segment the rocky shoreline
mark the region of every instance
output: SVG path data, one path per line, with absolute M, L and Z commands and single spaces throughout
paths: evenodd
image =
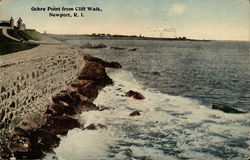
M 53 103 L 48 106 L 46 112 L 42 114 L 31 115 L 26 117 L 19 123 L 15 126 L 14 130 L 11 134 L 11 138 L 9 144 L 1 144 L 1 159 L 8 159 L 12 156 L 18 159 L 36 159 L 44 157 L 47 153 L 52 152 L 54 148 L 58 146 L 60 142 L 60 137 L 66 135 L 69 130 L 75 128 L 87 129 L 106 128 L 106 126 L 99 124 L 92 124 L 88 126 L 79 123 L 75 116 L 80 113 L 92 110 L 103 110 L 103 108 L 96 106 L 93 102 L 98 95 L 98 92 L 104 87 L 113 83 L 106 73 L 105 68 L 123 68 L 120 64 L 116 62 L 109 63 L 97 58 L 87 55 L 83 57 L 85 65 L 78 77 L 69 85 L 67 89 L 60 92 L 52 97 Z

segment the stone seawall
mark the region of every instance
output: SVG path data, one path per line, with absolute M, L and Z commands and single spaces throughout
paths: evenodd
M 62 54 L 58 53 L 56 54 L 48 54 L 45 56 L 35 57 L 31 59 L 3 65 L 0 68 L 0 83 L 1 81 L 0 90 L 0 121 L 1 137 L 5 135 L 8 131 L 12 130 L 14 126 L 22 119 L 24 115 L 31 113 L 39 113 L 43 112 L 51 101 L 51 95 L 52 95 L 62 90 L 76 78 L 84 64 L 81 56 L 77 54 L 73 53 Z
M 99 124 L 94 124 L 87 126 L 83 123 L 79 122 L 76 116 L 84 112 L 95 110 L 103 111 L 105 108 L 95 105 L 93 102 L 98 95 L 99 91 L 108 85 L 112 85 L 113 81 L 107 75 L 105 68 L 109 68 L 118 69 L 122 68 L 121 64 L 117 62 L 107 62 L 95 57 L 89 55 L 85 55 L 81 58 L 76 57 L 75 61 L 67 55 L 61 56 L 56 58 L 46 57 L 52 62 L 46 65 L 50 71 L 37 72 L 37 75 L 32 69 L 31 77 L 33 84 L 28 93 L 35 95 L 34 101 L 29 99 L 29 105 L 22 104 L 18 108 L 19 102 L 14 106 L 8 106 L 14 108 L 17 106 L 17 110 L 20 108 L 26 107 L 31 110 L 25 110 L 27 116 L 20 118 L 18 124 L 10 122 L 10 124 L 15 128 L 8 134 L 8 142 L 0 141 L 0 159 L 8 159 L 14 156 L 17 159 L 41 159 L 49 153 L 52 153 L 54 148 L 58 147 L 62 136 L 67 135 L 68 131 L 74 128 L 78 128 L 84 130 L 88 129 L 107 128 L 105 125 Z M 85 62 L 84 66 L 79 73 L 76 68 L 82 66 L 77 61 L 83 59 Z M 39 81 L 40 74 L 47 73 L 50 73 L 40 80 Z M 59 88 L 63 89 L 59 93 L 55 94 L 53 93 Z M 72 63 L 77 65 L 68 68 L 64 67 L 69 65 Z M 34 90 L 41 91 L 42 96 L 39 94 L 35 94 Z M 24 80 L 22 73 L 18 78 Z M 52 97 L 52 104 L 47 96 Z M 24 90 L 19 90 L 20 95 L 26 95 L 20 93 Z M 42 101 L 37 106 L 36 102 L 38 101 Z M 75 73 L 76 77 L 71 75 L 70 73 Z M 27 81 L 29 81 L 30 73 L 28 75 Z M 67 60 L 71 63 L 66 65 Z M 35 85 L 36 81 L 41 82 Z M 49 87 L 55 85 L 59 87 Z M 38 63 L 42 63 L 41 59 Z M 71 77 L 68 79 L 64 77 L 66 77 Z M 74 80 L 70 79 L 72 76 Z M 64 76 L 63 73 L 67 73 Z M 69 87 L 64 86 L 65 84 Z M 44 80 L 45 77 L 46 83 Z

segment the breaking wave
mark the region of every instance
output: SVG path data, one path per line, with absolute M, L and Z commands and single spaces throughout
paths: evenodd
M 60 145 L 54 150 L 55 154 L 48 154 L 45 159 L 60 159 L 64 160 L 77 159 L 145 159 L 183 159 L 188 158 L 203 159 L 226 158 L 235 159 L 250 158 L 249 149 L 250 144 L 249 133 L 249 124 L 250 126 L 249 114 L 230 114 L 215 110 L 213 110 L 208 106 L 201 105 L 199 101 L 179 96 L 173 96 L 151 89 L 147 88 L 139 83 L 134 77 L 131 72 L 124 70 L 116 71 L 108 73 L 115 85 L 105 87 L 99 94 L 94 104 L 109 108 L 103 111 L 94 111 L 84 112 L 78 117 L 80 122 L 86 126 L 92 123 L 98 123 L 106 125 L 108 129 L 88 130 L 74 129 L 68 132 L 68 135 L 62 138 Z M 125 96 L 125 93 L 130 90 L 134 90 L 139 92 L 146 97 L 145 100 L 139 101 Z M 139 111 L 141 115 L 134 117 L 130 117 L 129 114 L 134 111 Z

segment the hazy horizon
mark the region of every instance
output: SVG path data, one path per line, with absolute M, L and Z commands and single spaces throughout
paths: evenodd
M 47 33 L 46 31 L 46 34 L 56 35 L 67 36 L 82 36 L 86 35 L 99 34 L 100 33 L 80 33 L 82 34 L 73 33 Z M 196 39 L 188 37 L 186 37 L 187 39 L 196 40 L 206 40 L 211 41 L 209 40 L 214 41 L 231 41 L 235 42 L 233 41 L 246 42 L 250 42 L 250 40 L 231 40 L 215 39 Z M 125 34 L 112 34 L 110 35 L 115 35 L 130 36 L 138 36 L 138 37 L 141 35 Z M 173 38 L 171 37 L 155 37 L 145 36 L 143 37 L 150 38 L 163 38 L 161 39 L 168 38 Z M 175 37 L 177 38 L 181 38 L 184 36 L 178 36 L 180 37 Z M 100 34 L 111 34 L 109 33 L 101 33 Z M 141 36 L 143 36 L 142 34 Z
M 20 16 L 28 28 L 35 29 L 41 32 L 45 32 L 53 34 L 87 34 L 98 33 L 126 35 L 141 35 L 147 37 L 160 37 L 164 38 L 185 37 L 192 39 L 221 40 L 229 40 L 250 41 L 250 9 L 249 0 L 164 0 L 155 1 L 149 0 L 129 0 L 125 2 L 121 0 L 109 0 L 105 1 L 97 0 L 50 0 L 44 0 L 40 1 L 34 0 L 2 0 L 0 3 L 0 20 L 8 20 L 12 16 L 16 21 Z M 35 11 L 31 11 L 31 7 L 39 7 L 43 8 L 54 7 L 83 7 L 85 6 L 100 7 L 103 12 L 84 12 L 85 17 L 57 18 L 48 16 L 49 12 Z M 68 12 L 50 12 L 52 13 L 66 13 Z

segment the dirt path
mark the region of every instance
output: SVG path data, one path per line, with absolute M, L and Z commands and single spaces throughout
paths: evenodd
M 2 30 L 3 35 L 10 39 L 15 40 L 13 41 L 18 41 L 19 43 L 20 40 L 13 37 L 8 34 L 7 30 L 8 29 L 3 27 Z
M 28 61 L 31 59 L 37 58 L 40 57 L 45 57 L 49 55 L 58 54 L 62 54 L 77 53 L 75 52 L 81 48 L 65 44 L 56 44 L 48 43 L 46 44 L 40 44 L 39 46 L 28 50 L 17 52 L 12 53 L 0 56 L 0 67 L 6 65 L 17 63 L 23 61 Z

